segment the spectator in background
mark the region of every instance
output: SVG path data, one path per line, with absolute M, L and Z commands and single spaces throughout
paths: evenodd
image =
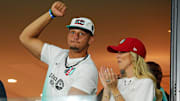
M 151 61 L 147 61 L 149 62 L 146 62 L 148 66 L 149 67 L 152 74 L 156 77 L 157 81 L 156 84 L 157 82 L 157 88 L 160 89 L 163 95 L 162 101 L 168 101 L 169 97 L 168 93 L 164 91 L 164 90 L 160 85 L 162 78 L 163 75 L 162 72 L 160 65 L 158 63 Z
M 7 101 L 7 98 L 4 86 L 1 80 L 0 81 L 0 101 Z

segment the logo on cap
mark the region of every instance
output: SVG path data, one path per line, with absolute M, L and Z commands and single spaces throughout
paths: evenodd
M 85 21 L 83 20 L 76 20 L 75 23 L 76 24 L 84 25 L 85 23 Z
M 90 31 L 93 36 L 94 34 L 94 30 L 95 30 L 93 22 L 89 19 L 84 17 L 79 17 L 81 18 L 73 18 L 70 24 L 71 25 L 67 25 L 68 28 L 73 28 L 71 27 L 78 28 Z
M 133 51 L 137 51 L 137 47 L 136 49 L 134 46 Z
M 125 43 L 123 42 L 127 39 L 124 39 L 120 41 L 120 44 Z

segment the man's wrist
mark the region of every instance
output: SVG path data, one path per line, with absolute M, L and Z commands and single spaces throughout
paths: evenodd
M 51 9 L 49 9 L 49 14 L 52 19 L 54 19 L 56 17 L 53 13 Z

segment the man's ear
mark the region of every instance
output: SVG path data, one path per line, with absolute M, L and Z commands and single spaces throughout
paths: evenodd
M 94 37 L 92 36 L 91 35 L 88 43 L 90 46 L 94 41 Z

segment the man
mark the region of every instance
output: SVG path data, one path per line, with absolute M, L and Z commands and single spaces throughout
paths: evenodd
M 63 49 L 47 43 L 44 43 L 42 40 L 38 39 L 38 37 L 42 31 L 51 21 L 55 17 L 61 17 L 65 14 L 66 8 L 65 4 L 59 1 L 55 1 L 57 2 L 54 2 L 50 10 L 37 19 L 25 28 L 19 37 L 21 42 L 35 57 L 48 64 L 49 65 L 45 82 L 43 90 L 42 99 L 44 101 L 48 97 L 54 97 L 70 95 L 80 95 L 95 94 L 97 88 L 98 74 L 96 67 L 87 51 L 89 46 L 93 42 L 94 38 L 93 39 L 94 31 L 94 25 L 90 19 L 81 17 L 82 18 L 76 18 L 72 19 L 71 24 L 67 26 L 69 30 L 67 37 L 67 42 L 69 47 L 68 51 L 67 49 Z

